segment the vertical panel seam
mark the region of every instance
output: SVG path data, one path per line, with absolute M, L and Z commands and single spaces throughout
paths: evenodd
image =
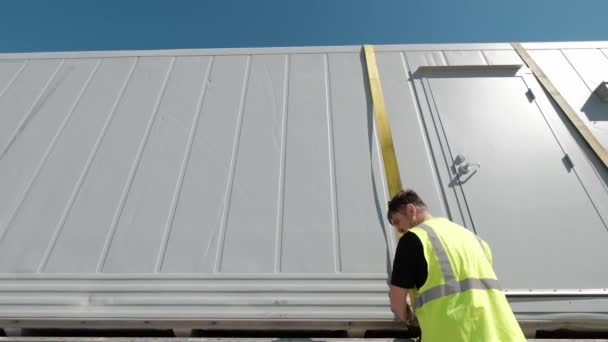
M 564 52 L 563 49 L 560 49 L 559 51 L 579 78 L 590 92 L 591 93 L 593 93 L 593 89 L 587 84 L 586 80 L 585 80 L 577 69 L 572 63 L 570 59 L 568 57 Z
M 220 229 L 217 242 L 215 262 L 213 272 L 216 273 L 220 272 L 223 257 L 224 243 L 228 221 L 228 212 L 229 212 L 236 166 L 236 161 L 238 154 L 243 119 L 249 80 L 251 71 L 251 62 L 252 56 L 248 54 L 246 65 L 245 75 L 242 88 L 237 123 L 233 145 L 231 163 L 226 191 L 224 198 L 224 206 L 222 216 L 222 221 L 219 228 Z
M 159 253 L 156 263 L 154 272 L 157 273 L 161 272 L 162 267 L 164 260 L 168 243 L 175 216 L 176 211 L 180 196 L 186 171 L 190 161 L 194 138 L 197 132 L 199 121 L 207 92 L 210 74 L 212 70 L 215 58 L 214 56 L 211 56 L 206 69 L 206 73 L 203 80 L 199 97 L 197 104 L 196 113 L 190 130 L 186 148 L 180 169 L 180 173 L 174 192 L 171 204 L 170 213 L 166 223 Z
M 58 224 L 55 228 L 55 231 L 47 248 L 37 269 L 38 273 L 42 272 L 46 266 L 48 261 L 57 241 L 59 235 L 63 229 L 68 216 L 74 204 L 76 196 L 78 195 L 83 178 L 82 174 L 74 188 Z M 49 146 L 53 147 L 74 113 L 83 96 L 97 72 L 103 59 L 98 59 L 90 74 L 68 112 L 68 113 L 60 125 L 58 131 Z
M 86 177 L 89 171 L 95 156 L 115 115 L 118 107 L 131 80 L 137 65 L 139 61 L 139 57 L 136 57 L 127 76 L 112 107 L 109 115 L 104 124 L 104 125 L 87 161 L 82 177 Z M 96 272 L 100 272 L 101 269 L 105 261 L 109 245 L 109 240 L 113 236 L 113 232 L 111 229 L 107 234 L 100 258 L 96 267 Z
M 327 52 L 324 56 L 324 60 L 325 88 L 326 92 L 325 96 L 326 104 L 326 110 L 328 134 L 329 165 L 332 213 L 332 232 L 334 243 L 333 249 L 334 253 L 334 268 L 335 272 L 340 273 L 342 268 L 341 261 L 340 244 L 339 221 L 339 216 L 337 202 L 336 170 L 335 163 L 334 135 L 333 126 L 333 117 L 331 107 L 330 71 L 329 64 L 328 55 Z
M 281 273 L 282 257 L 282 247 L 284 214 L 285 184 L 287 137 L 287 125 L 289 105 L 288 106 L 289 96 L 290 61 L 290 56 L 288 53 L 285 57 L 285 65 L 284 92 L 283 113 L 281 151 L 279 171 L 279 192 L 277 216 L 277 223 L 275 241 L 275 258 L 274 273 Z
M 154 124 L 167 87 L 168 81 L 173 70 L 175 63 L 176 57 L 172 57 L 159 91 L 153 107 L 152 114 L 147 124 L 142 138 L 139 144 L 135 159 L 132 164 L 129 173 L 127 181 L 122 192 L 120 200 L 111 225 L 112 237 L 108 245 L 108 252 L 111 245 L 116 230 L 124 209 L 125 203 L 132 186 L 133 182 L 141 161 L 146 146 Z M 97 271 L 101 271 L 104 265 L 103 264 Z M 107 258 L 107 250 L 105 255 Z M 104 259 L 104 263 L 105 265 L 105 257 Z

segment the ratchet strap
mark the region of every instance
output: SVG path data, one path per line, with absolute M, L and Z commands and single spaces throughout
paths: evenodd
M 398 166 L 395 153 L 394 146 L 384 99 L 381 83 L 377 66 L 374 48 L 372 45 L 364 45 L 364 52 L 368 79 L 377 131 L 379 141 L 382 153 L 385 174 L 389 192 L 389 200 L 402 189 L 402 185 Z

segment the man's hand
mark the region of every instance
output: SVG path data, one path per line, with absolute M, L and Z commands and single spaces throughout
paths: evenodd
M 406 319 L 405 321 L 408 326 L 415 326 L 415 327 L 419 326 L 418 320 L 417 319 L 412 309 L 409 304 L 406 304 Z

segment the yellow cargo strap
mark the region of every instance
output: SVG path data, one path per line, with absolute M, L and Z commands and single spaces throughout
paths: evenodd
M 602 161 L 607 168 L 608 166 L 608 153 L 595 136 L 580 118 L 578 114 L 565 99 L 534 60 L 520 43 L 512 43 L 511 45 L 526 64 L 544 88 L 551 96 L 572 123 L 583 137 L 596 154 Z
M 389 199 L 402 190 L 402 185 L 398 166 L 396 158 L 389 120 L 387 115 L 381 83 L 377 66 L 374 48 L 372 45 L 364 45 L 364 51 L 366 63 L 369 86 L 371 93 L 373 108 L 379 141 L 380 143 L 389 193 Z

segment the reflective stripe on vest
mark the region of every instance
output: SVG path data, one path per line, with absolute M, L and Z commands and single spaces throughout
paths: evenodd
M 420 308 L 426 303 L 439 298 L 473 289 L 494 290 L 501 290 L 497 280 L 489 278 L 469 278 L 459 281 L 456 280 L 453 270 L 446 252 L 442 244 L 433 228 L 425 224 L 421 224 L 417 226 L 426 232 L 438 258 L 440 269 L 443 275 L 445 283 L 431 288 L 423 292 L 419 293 L 415 300 L 415 307 Z M 481 240 L 479 240 L 482 249 L 487 256 L 485 249 L 482 244 Z

